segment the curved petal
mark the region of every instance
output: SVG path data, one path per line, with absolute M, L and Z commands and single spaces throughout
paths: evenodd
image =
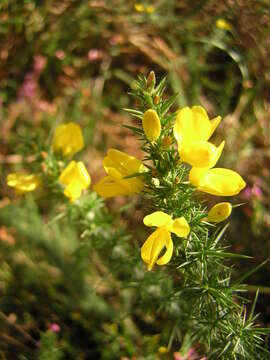
M 211 132 L 210 130 L 209 138 L 207 140 L 211 137 L 216 129 L 220 123 L 222 118 L 220 117 L 222 116 L 218 116 L 216 117 L 210 121 L 211 127 Z
M 70 184 L 65 188 L 64 193 L 64 195 L 70 199 L 70 201 L 74 201 L 80 197 L 82 192 L 82 188 L 81 187 L 78 183 L 75 182 Z
M 232 196 L 238 194 L 246 185 L 246 184 L 240 175 L 234 171 L 229 169 L 222 168 L 206 169 L 192 168 L 189 175 L 189 179 L 192 184 L 197 187 L 199 191 L 205 192 L 213 195 L 226 196 Z
M 91 182 L 91 178 L 83 162 L 81 161 L 80 160 L 77 164 L 78 172 L 78 182 L 79 182 L 82 189 L 86 189 L 90 186 Z
M 160 239 L 160 229 L 157 229 L 148 237 L 141 248 L 141 256 L 144 262 L 148 264 L 151 262 L 151 258 L 152 250 L 153 247 L 155 242 Z
M 192 108 L 186 107 L 178 111 L 176 118 L 176 121 L 174 127 L 174 135 L 178 143 L 178 145 L 181 149 L 185 144 L 189 144 L 192 142 L 201 141 L 205 141 L 209 138 L 211 131 L 211 126 L 210 121 L 205 110 L 200 106 L 193 106 Z
M 218 148 L 209 142 L 205 141 L 197 141 L 199 142 L 194 142 L 189 145 L 185 146 L 180 150 L 180 154 L 181 160 L 195 167 L 204 168 L 212 168 L 217 162 L 222 152 L 225 142 L 223 141 Z
M 68 185 L 73 183 L 77 183 L 81 188 L 81 189 L 85 189 L 90 185 L 91 181 L 90 175 L 89 174 L 83 162 L 81 162 L 81 161 L 77 163 L 73 159 L 62 172 L 60 175 L 59 180 L 63 185 Z
M 164 261 L 168 260 L 170 260 L 171 256 L 169 258 L 169 256 L 172 252 L 172 247 L 171 249 L 172 243 L 170 233 L 168 230 L 161 228 L 162 229 L 158 229 L 153 233 L 151 234 L 144 244 L 141 250 L 141 255 L 143 259 L 147 264 L 148 262 L 148 270 L 150 271 L 156 262 L 163 248 L 166 247 L 168 250 L 168 254 L 165 253 L 161 258 L 160 264 L 161 266 Z M 162 259 L 164 255 L 165 257 L 166 258 Z
M 222 202 L 213 206 L 208 213 L 208 221 L 216 223 L 222 222 L 230 216 L 232 209 L 232 205 L 228 202 Z
M 173 220 L 172 220 L 171 216 L 161 211 L 157 211 L 144 217 L 143 222 L 145 225 L 150 227 L 155 226 L 157 227 L 170 226 Z
M 183 217 L 181 217 L 174 220 L 172 225 L 170 229 L 170 231 L 177 235 L 179 237 L 187 237 L 190 232 L 190 227 L 185 218 Z
M 75 123 L 69 122 L 71 123 L 62 124 L 56 127 L 53 138 L 52 143 L 52 147 L 55 152 L 61 152 L 65 156 L 71 156 L 81 150 L 84 146 L 84 141 L 83 137 L 82 132 L 79 126 Z
M 105 198 L 107 198 L 122 195 L 129 195 L 130 193 L 130 189 L 125 186 L 124 187 L 122 183 L 115 182 L 111 177 L 107 176 L 106 176 L 98 182 L 98 183 L 94 185 L 93 189 L 101 196 Z
M 168 232 L 169 236 L 165 245 L 166 247 L 166 251 L 163 256 L 162 256 L 156 261 L 157 265 L 164 265 L 168 263 L 171 259 L 173 252 L 173 242 L 169 233 Z
M 108 169 L 113 168 L 120 173 L 122 177 L 124 177 L 133 174 L 133 173 L 142 172 L 144 169 L 143 162 L 138 159 L 132 156 L 131 156 L 124 152 L 114 149 L 109 149 L 106 157 L 104 158 L 103 163 L 104 168 L 107 173 L 108 173 Z
M 190 172 L 189 175 L 189 180 L 192 185 L 198 187 L 200 186 L 202 179 L 206 176 L 208 169 L 204 168 L 193 167 Z
M 65 168 L 62 172 L 59 177 L 59 181 L 64 185 L 68 185 L 69 184 L 73 181 L 74 181 L 74 176 L 76 169 L 76 161 L 72 160 Z

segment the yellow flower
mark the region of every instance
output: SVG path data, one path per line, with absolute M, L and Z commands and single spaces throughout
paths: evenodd
M 232 209 L 232 205 L 228 202 L 222 202 L 213 206 L 208 213 L 208 221 L 216 223 L 222 222 L 230 216 Z
M 16 172 L 18 173 L 10 173 L 7 177 L 7 185 L 16 189 L 18 193 L 24 193 L 33 191 L 37 189 L 41 184 L 41 182 L 37 175 L 31 174 L 22 173 Z
M 79 151 L 84 147 L 84 141 L 81 129 L 77 124 L 71 122 L 66 124 L 62 124 L 56 127 L 53 138 L 52 143 L 52 147 L 54 152 L 61 152 L 65 156 L 72 156 Z
M 189 174 L 189 180 L 191 184 L 197 187 L 197 190 L 214 195 L 221 196 L 230 196 L 237 195 L 246 185 L 246 184 L 240 175 L 236 172 L 232 170 L 223 168 L 216 168 L 210 169 L 193 167 Z
M 143 189 L 144 185 L 143 181 L 138 177 L 134 176 L 126 179 L 124 178 L 133 174 L 140 173 L 146 171 L 146 169 L 141 161 L 136 158 L 116 149 L 109 149 L 106 157 L 104 158 L 103 163 L 104 168 L 107 174 L 107 176 L 102 179 L 94 186 L 94 190 L 101 196 L 105 198 L 111 197 L 119 195 L 127 195 L 140 193 Z
M 150 227 L 155 226 L 158 228 L 147 238 L 141 249 L 141 256 L 143 260 L 148 266 L 148 270 L 151 270 L 155 263 L 159 265 L 163 265 L 167 264 L 170 260 L 172 256 L 173 250 L 173 243 L 171 237 L 171 231 L 179 237 L 185 237 L 190 233 L 190 228 L 185 218 L 181 217 L 173 220 L 171 216 L 161 211 L 157 211 L 153 213 L 144 217 L 143 221 L 145 225 Z M 166 249 L 165 253 L 160 257 L 159 256 L 164 247 Z
M 209 142 L 208 141 L 219 124 L 222 118 L 219 116 L 210 121 L 206 112 L 202 106 L 193 106 L 192 108 L 186 107 L 178 111 L 174 128 L 174 135 L 178 144 L 178 150 L 182 161 L 196 167 L 207 168 L 212 168 L 217 162 L 222 152 L 225 143 L 224 141 L 217 147 Z
M 158 352 L 161 354 L 165 354 L 169 352 L 168 348 L 164 346 L 160 346 L 158 349 Z
M 231 24 L 229 23 L 225 20 L 220 18 L 221 19 L 217 19 L 216 23 L 216 27 L 223 30 L 231 30 L 232 28 Z
M 137 3 L 134 5 L 134 9 L 138 12 L 144 12 L 144 5 Z
M 150 14 L 154 12 L 155 12 L 155 7 L 151 5 L 150 5 L 146 7 L 146 12 Z
M 143 129 L 145 134 L 147 138 L 150 142 L 156 141 L 159 137 L 161 132 L 161 125 L 159 117 L 156 111 L 152 109 L 149 109 L 144 113 L 142 121 Z
M 90 176 L 83 162 L 79 161 L 80 162 L 71 161 L 63 171 L 59 178 L 60 183 L 65 186 L 64 195 L 69 198 L 73 202 L 81 196 L 82 190 L 86 189 L 90 186 L 91 180 Z

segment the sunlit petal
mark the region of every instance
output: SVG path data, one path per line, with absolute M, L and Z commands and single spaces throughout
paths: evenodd
M 171 222 L 172 224 L 172 220 L 171 216 L 161 211 L 157 211 L 144 217 L 143 221 L 145 225 L 150 227 L 153 226 L 159 227 L 166 226 L 170 226 Z
M 183 217 L 181 217 L 174 220 L 171 226 L 170 231 L 177 235 L 179 237 L 187 237 L 190 231 L 190 227 L 185 218 Z

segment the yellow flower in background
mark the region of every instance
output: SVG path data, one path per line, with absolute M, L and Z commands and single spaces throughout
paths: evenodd
M 146 12 L 150 14 L 154 12 L 155 12 L 155 7 L 151 5 L 150 5 L 145 8 Z
M 134 9 L 138 12 L 144 12 L 144 5 L 142 4 L 137 3 L 134 5 Z
M 168 263 L 171 259 L 173 251 L 173 243 L 171 237 L 171 233 L 175 234 L 179 237 L 187 237 L 190 231 L 190 228 L 185 218 L 181 217 L 173 220 L 171 216 L 161 211 L 157 211 L 153 213 L 144 217 L 143 221 L 145 225 L 150 227 L 154 226 L 158 228 L 147 238 L 141 249 L 141 256 L 143 260 L 148 266 L 148 270 L 151 270 L 155 263 L 159 265 L 164 265 Z M 164 248 L 166 249 L 165 253 L 159 258 L 160 254 Z
M 160 346 L 158 349 L 158 352 L 161 354 L 165 354 L 169 352 L 168 348 L 164 346 Z
M 215 166 L 222 152 L 225 143 L 224 141 L 217 147 L 208 141 L 221 121 L 221 117 L 219 116 L 210 121 L 208 116 L 204 108 L 200 106 L 193 106 L 192 108 L 188 107 L 179 110 L 177 113 L 174 129 L 174 135 L 178 144 L 178 149 L 181 160 L 195 167 L 208 168 Z
M 155 7 L 151 5 L 146 6 L 140 3 L 136 3 L 134 6 L 134 9 L 138 12 L 145 12 L 149 14 L 153 13 L 155 11 Z
M 213 206 L 208 213 L 208 221 L 216 223 L 222 222 L 223 221 L 229 217 L 232 211 L 232 207 L 231 203 L 227 202 L 222 202 Z
M 199 168 L 193 167 L 189 174 L 189 180 L 191 184 L 197 187 L 197 190 L 210 194 L 220 196 L 230 196 L 237 195 L 246 185 L 245 181 L 242 178 L 238 173 L 232 170 L 223 168 L 215 168 L 211 169 L 203 168 Z
M 217 28 L 224 30 L 231 30 L 232 28 L 231 24 L 225 20 L 221 18 L 219 19 L 217 19 L 216 24 L 215 22 Z
M 61 152 L 65 156 L 72 156 L 76 153 L 80 151 L 84 146 L 84 141 L 81 129 L 77 124 L 71 122 L 66 124 L 62 124 L 56 127 L 53 138 L 52 143 L 52 147 L 54 152 Z
M 144 113 L 142 121 L 143 129 L 145 134 L 147 138 L 150 142 L 156 141 L 159 137 L 161 132 L 161 125 L 159 117 L 156 111 L 152 109 L 149 109 Z
M 140 160 L 121 151 L 114 149 L 109 149 L 106 157 L 104 158 L 103 163 L 104 168 L 107 174 L 107 176 L 102 179 L 94 186 L 94 190 L 101 196 L 105 198 L 121 195 L 139 194 L 143 190 L 144 184 L 140 177 L 136 176 L 125 179 L 126 177 L 146 171 L 146 169 L 143 164 Z
M 35 190 L 41 185 L 41 181 L 38 176 L 37 176 L 33 174 L 29 174 L 21 172 L 22 173 L 18 172 L 14 173 L 10 173 L 7 177 L 6 181 L 8 186 L 15 188 L 17 192 L 22 194 L 24 193 L 31 192 Z
M 88 188 L 90 186 L 91 180 L 90 176 L 83 162 L 79 161 L 80 162 L 71 161 L 63 171 L 58 179 L 60 183 L 65 186 L 64 195 L 70 199 L 70 201 L 74 201 L 80 197 L 83 190 Z

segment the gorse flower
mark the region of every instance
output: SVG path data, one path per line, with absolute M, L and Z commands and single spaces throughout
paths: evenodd
M 189 180 L 191 184 L 198 188 L 197 190 L 213 195 L 222 196 L 230 196 L 237 195 L 246 185 L 246 184 L 240 175 L 236 172 L 232 170 L 223 168 L 215 168 L 211 169 L 203 168 L 199 168 L 193 167 L 189 174 Z
M 72 202 L 80 197 L 83 190 L 88 188 L 90 186 L 91 180 L 90 176 L 83 162 L 79 161 L 80 162 L 71 161 L 63 171 L 58 179 L 60 183 L 65 186 L 64 195 L 69 198 Z
M 62 124 L 56 127 L 53 138 L 52 143 L 52 147 L 54 152 L 61 152 L 63 156 L 72 156 L 76 153 L 80 151 L 84 146 L 84 141 L 81 129 L 77 124 L 71 122 L 66 124 Z
M 10 173 L 7 177 L 7 185 L 16 189 L 18 193 L 22 193 L 21 194 L 34 191 L 35 190 L 41 185 L 41 181 L 38 176 L 37 176 L 33 174 L 29 174 L 21 172 L 17 172 L 15 173 Z
M 161 131 L 161 125 L 159 117 L 156 111 L 152 109 L 149 109 L 144 113 L 142 121 L 143 129 L 147 139 L 151 142 L 155 141 L 159 138 Z
M 190 233 L 190 228 L 185 218 L 181 217 L 173 220 L 171 216 L 161 211 L 157 211 L 153 213 L 144 217 L 143 221 L 145 225 L 150 227 L 155 226 L 158 228 L 147 238 L 141 249 L 141 256 L 143 260 L 148 266 L 148 270 L 151 270 L 155 263 L 158 265 L 163 265 L 167 264 L 170 260 L 172 256 L 173 250 L 173 242 L 171 238 L 171 233 L 173 233 L 179 237 L 185 237 Z M 163 248 L 167 248 L 165 252 L 160 258 L 160 253 L 162 252 Z
M 135 3 L 134 5 L 134 9 L 138 12 L 142 13 L 145 12 L 150 14 L 154 12 L 155 11 L 155 7 L 151 5 L 146 6 L 140 3 Z
M 103 163 L 104 168 L 107 174 L 107 176 L 102 179 L 94 186 L 94 190 L 101 196 L 105 198 L 111 197 L 119 195 L 124 195 L 137 194 L 141 192 L 144 188 L 144 184 L 139 173 L 143 173 L 146 169 L 143 164 L 140 160 L 121 151 L 114 149 L 109 149 L 106 157 L 104 158 Z M 125 178 L 129 176 L 129 178 Z
M 222 202 L 213 206 L 208 213 L 208 221 L 216 223 L 222 222 L 230 216 L 232 210 L 232 206 L 231 203 L 227 202 Z
M 194 106 L 191 108 L 185 107 L 177 112 L 174 128 L 174 135 L 177 141 L 179 154 L 182 161 L 196 167 L 207 168 L 212 168 L 217 162 L 222 152 L 225 143 L 224 141 L 217 147 L 208 141 L 219 124 L 222 118 L 219 116 L 210 121 L 206 112 L 201 106 Z
M 231 24 L 224 19 L 220 18 L 218 19 L 217 19 L 215 24 L 217 28 L 224 30 L 228 30 L 228 31 L 232 29 L 232 28 Z

